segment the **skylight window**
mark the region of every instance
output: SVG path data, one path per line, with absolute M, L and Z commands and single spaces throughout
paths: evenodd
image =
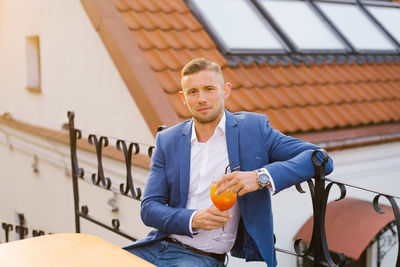
M 266 11 L 267 14 L 273 18 L 273 19 L 294 44 L 298 50 L 322 50 L 326 50 L 342 52 L 346 52 L 346 48 L 336 36 L 326 23 L 320 18 L 310 5 L 303 1 L 290 0 L 286 1 L 282 0 L 257 0 Z
M 285 47 L 277 34 L 273 30 L 255 7 L 248 0 L 188 0 L 189 5 L 194 5 L 199 17 L 203 20 L 211 33 L 222 45 L 227 52 L 239 52 L 243 51 L 247 53 L 281 53 L 285 52 Z
M 384 33 L 378 29 L 377 25 L 374 24 L 371 19 L 366 16 L 359 7 L 354 4 L 337 3 L 327 2 L 315 2 L 317 5 L 327 16 L 337 28 L 347 39 L 354 47 L 358 52 L 368 52 L 373 51 L 377 52 L 384 51 L 391 51 L 395 52 L 396 50 L 395 46 L 391 43 Z
M 400 42 L 400 7 L 395 7 L 373 6 L 369 6 L 365 5 L 366 9 L 374 16 L 397 41 L 399 44 Z

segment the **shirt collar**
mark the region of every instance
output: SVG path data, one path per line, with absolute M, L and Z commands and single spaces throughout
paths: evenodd
M 218 134 L 219 135 L 225 135 L 226 127 L 226 116 L 224 111 L 223 114 L 223 115 L 214 132 L 213 136 Z M 193 121 L 192 123 L 192 127 L 191 142 L 192 144 L 194 141 L 198 141 L 197 136 L 195 129 L 195 125 Z

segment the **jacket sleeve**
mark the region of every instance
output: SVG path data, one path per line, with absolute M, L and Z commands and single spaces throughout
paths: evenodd
M 260 120 L 260 130 L 263 132 L 265 148 L 269 153 L 270 163 L 265 166 L 271 175 L 273 179 L 275 187 L 275 193 L 291 186 L 305 181 L 314 176 L 314 166 L 311 158 L 314 151 L 319 148 L 319 147 L 310 143 L 285 135 L 271 127 L 266 117 Z M 329 158 L 325 166 L 326 174 L 333 172 L 333 162 L 331 158 Z M 322 153 L 317 153 L 318 158 L 322 161 Z
M 165 153 L 163 150 L 161 142 L 160 134 L 158 134 L 156 140 L 156 147 L 153 156 L 147 183 L 145 188 L 143 200 L 141 204 L 141 218 L 145 225 L 155 228 L 169 234 L 182 234 L 191 236 L 191 232 L 189 228 L 190 217 L 194 211 L 184 208 L 173 207 L 169 206 L 170 196 L 166 174 L 165 157 Z

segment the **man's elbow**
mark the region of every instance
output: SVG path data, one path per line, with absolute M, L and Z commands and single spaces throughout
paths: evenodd
M 329 157 L 329 158 L 325 166 L 325 171 L 326 175 L 330 174 L 330 172 L 331 174 L 334 168 L 333 160 Z
M 142 222 L 147 226 L 149 226 L 149 218 L 152 216 L 149 216 L 149 211 L 148 202 L 146 201 L 142 201 L 141 205 L 140 214 Z

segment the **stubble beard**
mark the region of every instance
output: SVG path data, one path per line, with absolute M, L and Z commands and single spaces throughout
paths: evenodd
M 223 110 L 223 106 L 221 106 L 217 111 L 213 113 L 206 117 L 202 117 L 198 115 L 192 114 L 194 119 L 198 122 L 204 124 L 209 123 L 214 121 L 220 116 L 224 109 Z

